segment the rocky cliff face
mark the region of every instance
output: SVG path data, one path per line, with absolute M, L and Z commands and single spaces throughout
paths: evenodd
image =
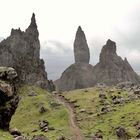
M 63 91 L 68 90 L 79 89 L 93 86 L 94 85 L 93 76 L 93 66 L 89 64 L 90 54 L 89 55 L 89 50 L 86 39 L 85 35 L 81 28 L 82 27 L 78 27 L 77 34 L 76 32 L 76 37 L 74 43 L 74 49 L 75 63 L 68 67 L 62 74 L 61 78 L 58 80 L 57 80 L 56 84 L 59 90 Z
M 11 118 L 15 111 L 18 105 L 19 99 L 19 98 L 16 92 L 15 82 L 14 81 L 17 76 L 17 75 L 16 71 L 12 68 L 6 67 L 0 67 L 0 128 L 4 130 L 8 130 L 9 129 L 9 125 Z
M 37 27 L 35 18 L 35 14 L 33 14 L 31 20 L 31 22 L 29 26 L 26 30 L 25 32 L 24 32 L 19 29 L 14 30 L 14 29 L 11 30 L 11 34 L 7 39 L 3 40 L 0 44 L 0 66 L 9 66 L 14 68 L 17 72 L 19 76 L 19 79 L 21 83 L 32 84 L 38 83 L 45 80 L 47 81 L 47 74 L 45 71 L 44 62 L 41 58 L 40 60 L 40 43 L 38 37 L 39 35 Z
M 86 39 L 85 35 L 81 27 L 79 26 L 77 31 L 74 43 L 74 51 L 75 63 L 89 63 L 90 57 L 89 49 Z
M 108 40 L 106 44 L 107 45 L 104 45 L 101 51 L 100 56 L 100 60 L 98 64 L 96 66 L 95 64 L 94 71 L 95 78 L 94 81 L 96 81 L 98 83 L 104 83 L 108 85 L 114 85 L 118 83 L 123 82 L 130 81 L 134 83 L 139 83 L 140 81 L 139 77 L 138 76 L 133 70 L 131 66 L 128 62 L 126 57 L 124 61 L 120 56 L 117 55 L 116 50 L 116 43 L 110 40 Z

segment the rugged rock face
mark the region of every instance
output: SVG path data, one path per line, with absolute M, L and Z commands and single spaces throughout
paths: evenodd
M 75 63 L 89 63 L 90 57 L 89 49 L 88 46 L 85 35 L 81 27 L 79 26 L 77 31 L 74 43 L 74 51 Z
M 93 76 L 93 66 L 89 64 L 90 54 L 89 55 L 89 50 L 86 39 L 85 35 L 80 26 L 79 26 L 77 31 L 76 36 L 74 43 L 74 49 L 75 63 L 68 67 L 62 74 L 61 78 L 55 82 L 59 90 L 62 91 L 68 90 L 79 89 L 93 86 L 94 85 Z
M 139 77 L 138 76 L 133 70 L 129 63 L 128 62 L 126 58 L 124 60 L 119 56 L 117 55 L 116 50 L 116 43 L 110 40 L 108 40 L 106 44 L 107 45 L 104 45 L 101 51 L 100 56 L 100 60 L 98 64 L 96 66 L 95 64 L 94 71 L 95 78 L 94 81 L 96 81 L 98 83 L 105 83 L 107 85 L 116 85 L 118 83 L 123 82 L 127 82 L 129 81 L 135 83 L 139 83 L 140 81 Z
M 79 89 L 93 86 L 95 84 L 93 80 L 93 66 L 89 64 L 83 63 L 76 63 L 74 64 L 73 64 L 66 69 L 62 74 L 61 78 L 60 78 L 58 86 L 60 91 L 64 91 L 68 90 Z
M 10 129 L 9 128 L 9 125 L 11 118 L 15 111 L 17 107 L 19 100 L 19 98 L 16 92 L 16 89 L 14 81 L 17 76 L 17 75 L 16 71 L 12 68 L 8 67 L 0 67 L 0 128 L 6 130 Z
M 47 84 L 47 74 L 45 71 L 44 62 L 41 58 L 40 60 L 40 43 L 38 38 L 39 34 L 37 28 L 35 17 L 35 14 L 33 14 L 31 20 L 31 22 L 29 26 L 24 33 L 22 30 L 21 32 L 20 28 L 15 30 L 13 29 L 12 28 L 11 34 L 7 39 L 3 40 L 0 44 L 0 66 L 7 66 L 12 67 L 17 71 L 19 78 L 20 82 L 23 83 L 30 84 L 34 84 L 39 81 L 44 81 L 45 79 Z

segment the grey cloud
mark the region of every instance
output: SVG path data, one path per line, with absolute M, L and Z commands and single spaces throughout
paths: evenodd
M 72 44 L 67 45 L 62 43 L 58 41 L 48 41 L 48 43 L 42 43 L 41 52 L 40 51 L 41 55 L 41 58 L 43 58 L 45 62 L 46 70 L 48 74 L 48 78 L 54 80 L 59 78 L 61 74 L 70 64 L 74 63 L 73 57 L 73 53 L 71 48 L 70 45 Z

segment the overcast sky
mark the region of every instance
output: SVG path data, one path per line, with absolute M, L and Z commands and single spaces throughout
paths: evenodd
M 5 38 L 10 35 L 11 28 L 16 28 L 20 27 L 24 31 L 29 25 L 31 16 L 33 12 L 36 14 L 36 18 L 39 32 L 39 36 L 41 44 L 41 57 L 45 60 L 46 68 L 48 75 L 49 79 L 55 79 L 59 78 L 61 74 L 70 64 L 74 63 L 73 52 L 73 43 L 75 36 L 76 31 L 78 26 L 81 25 L 86 35 L 87 40 L 89 45 L 90 51 L 91 56 L 90 63 L 94 65 L 98 62 L 100 52 L 102 47 L 106 42 L 109 38 L 117 43 L 117 52 L 122 58 L 126 57 L 136 72 L 140 74 L 140 0 L 1 0 L 0 17 L 1 17 L 0 30 L 0 37 Z

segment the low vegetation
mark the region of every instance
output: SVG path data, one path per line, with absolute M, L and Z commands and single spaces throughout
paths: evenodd
M 15 127 L 21 131 L 23 135 L 30 137 L 34 136 L 32 135 L 42 134 L 44 135 L 51 140 L 56 140 L 56 138 L 62 135 L 63 135 L 67 138 L 72 139 L 72 134 L 69 125 L 68 111 L 66 109 L 62 104 L 58 103 L 58 101 L 49 93 L 42 89 L 36 87 L 28 86 L 23 86 L 19 91 L 19 92 L 21 99 L 18 107 L 15 114 L 12 118 L 12 120 L 10 126 L 11 128 L 15 128 Z M 39 128 L 39 121 L 42 121 L 40 120 L 45 120 L 49 122 L 49 126 L 54 128 L 54 130 L 50 130 L 47 132 L 42 132 Z M 40 109 L 42 106 L 44 107 L 46 111 L 44 113 L 40 113 Z

